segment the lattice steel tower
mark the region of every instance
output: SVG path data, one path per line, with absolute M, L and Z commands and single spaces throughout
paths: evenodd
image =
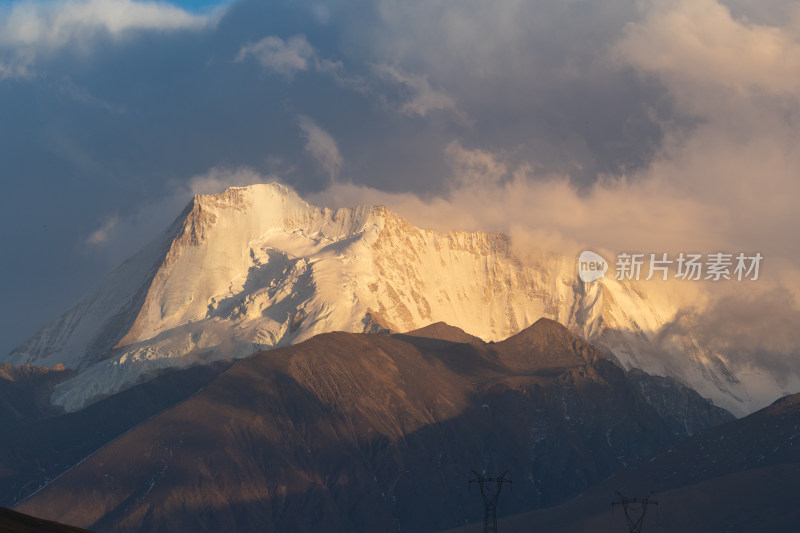
M 654 505 L 658 506 L 658 502 L 649 499 L 652 494 L 652 492 L 646 497 L 642 499 L 634 498 L 627 498 L 619 492 L 615 493 L 620 497 L 619 500 L 612 502 L 612 513 L 616 505 L 622 505 L 630 533 L 641 533 L 646 512 L 648 505 Z
M 496 513 L 498 500 L 504 483 L 512 484 L 511 479 L 506 479 L 506 475 L 511 471 L 507 470 L 499 476 L 495 477 L 485 477 L 473 470 L 475 477 L 469 480 L 469 484 L 478 483 L 484 503 L 485 510 L 484 519 L 484 533 L 497 533 L 498 529 L 497 524 L 497 517 Z M 486 484 L 496 484 L 496 490 L 487 489 Z

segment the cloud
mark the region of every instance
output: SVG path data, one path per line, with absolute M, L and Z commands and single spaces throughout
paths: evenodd
M 144 204 L 130 214 L 122 216 L 114 215 L 108 218 L 86 238 L 85 243 L 91 245 L 92 252 L 102 254 L 112 266 L 118 264 L 138 251 L 167 228 L 195 195 L 218 194 L 231 187 L 241 187 L 261 183 L 269 183 L 280 181 L 276 175 L 262 174 L 249 167 L 228 168 L 224 167 L 213 167 L 205 172 L 191 177 L 184 181 L 172 181 L 167 193 L 158 200 Z
M 423 117 L 434 111 L 452 111 L 461 118 L 465 119 L 464 115 L 457 107 L 454 99 L 443 90 L 433 88 L 426 75 L 409 73 L 398 67 L 384 64 L 374 66 L 374 71 L 381 77 L 401 86 L 408 95 L 398 109 L 403 113 L 411 116 L 415 115 Z
M 693 90 L 763 91 L 776 94 L 795 95 L 800 88 L 800 25 L 790 23 L 782 26 L 756 24 L 744 19 L 736 20 L 728 7 L 714 0 L 662 0 L 650 4 L 643 21 L 631 22 L 626 26 L 623 39 L 616 45 L 616 53 L 641 70 L 656 73 L 663 78 L 677 91 L 691 91 L 692 96 L 697 96 Z
M 670 252 L 685 250 L 708 250 L 731 244 L 729 236 L 731 228 L 723 223 L 726 211 L 685 195 L 666 180 L 604 180 L 588 190 L 580 190 L 564 175 L 536 175 L 529 164 L 514 165 L 501 154 L 478 149 L 468 150 L 455 141 L 446 150 L 450 164 L 450 187 L 444 195 L 425 199 L 410 193 L 390 193 L 350 183 L 335 183 L 326 191 L 314 197 L 316 201 L 337 207 L 362 203 L 382 203 L 394 209 L 417 225 L 442 231 L 454 229 L 503 232 L 530 243 L 541 242 L 541 237 L 547 234 L 546 244 L 537 248 L 571 255 L 582 249 L 595 248 L 616 251 Z M 526 232 L 537 238 L 525 237 Z
M 312 120 L 305 116 L 298 117 L 298 124 L 306 141 L 305 146 L 306 151 L 310 154 L 328 175 L 331 180 L 335 180 L 340 173 L 343 165 L 343 158 L 335 140 L 331 135 L 320 127 Z
M 626 23 L 639 17 L 636 0 L 609 0 L 601 3 L 508 1 L 499 6 L 475 0 L 446 0 L 439 2 L 382 0 L 376 3 L 380 21 L 368 40 L 373 64 L 393 66 L 400 75 L 411 72 L 453 101 L 463 114 L 461 125 L 471 129 L 458 135 L 466 145 L 506 149 L 510 157 L 534 162 L 538 171 L 566 173 L 575 183 L 592 184 L 601 173 L 629 173 L 648 165 L 662 140 L 664 125 L 691 126 L 675 113 L 662 85 L 637 74 L 628 66 L 609 62 L 608 50 L 617 41 Z M 405 98 L 413 104 L 415 91 L 396 82 L 406 93 Z M 439 114 L 427 114 L 433 120 Z
M 667 86 L 679 109 L 697 118 L 697 124 L 689 131 L 668 131 L 659 154 L 648 168 L 640 173 L 641 179 L 668 181 L 677 189 L 721 213 L 720 223 L 728 225 L 728 239 L 740 247 L 762 248 L 770 256 L 794 262 L 800 259 L 800 246 L 789 230 L 798 224 L 798 215 L 792 199 L 800 196 L 800 183 L 796 178 L 800 157 L 796 145 L 800 131 L 796 118 L 800 113 L 800 44 L 800 26 L 788 19 L 781 25 L 758 25 L 743 19 L 735 19 L 727 7 L 713 0 L 691 2 L 674 0 L 650 3 L 642 21 L 629 24 L 612 51 L 615 60 L 627 62 L 644 75 L 655 77 Z
M 224 11 L 220 8 L 208 15 L 192 14 L 168 3 L 148 1 L 124 0 L 22 0 L 13 3 L 11 7 L 0 11 L 0 81 L 5 79 L 28 80 L 33 78 L 36 71 L 35 66 L 42 56 L 50 56 L 62 50 L 77 51 L 82 54 L 90 53 L 97 39 L 104 37 L 119 41 L 138 32 L 157 31 L 195 30 L 209 26 L 221 16 Z
M 177 184 L 174 196 L 185 203 L 192 196 L 200 194 L 218 194 L 231 187 L 242 187 L 257 184 L 279 181 L 275 175 L 264 175 L 253 169 L 248 167 L 227 168 L 223 167 L 214 167 L 204 173 L 191 177 L 184 186 Z
M 455 140 L 445 150 L 450 167 L 449 187 L 444 194 L 426 198 L 410 193 L 392 193 L 350 183 L 336 183 L 312 200 L 335 207 L 366 203 L 379 203 L 389 206 L 419 226 L 444 231 L 453 229 L 495 231 L 511 235 L 515 253 L 524 260 L 546 251 L 572 256 L 585 249 L 601 250 L 613 256 L 622 251 L 676 255 L 681 252 L 752 254 L 759 251 L 765 258 L 757 286 L 765 290 L 780 288 L 799 302 L 800 253 L 791 234 L 799 219 L 790 199 L 778 200 L 780 190 L 794 189 L 790 152 L 770 151 L 760 142 L 737 154 L 739 146 L 726 144 L 727 138 L 715 139 L 720 144 L 710 151 L 703 138 L 708 132 L 701 129 L 679 149 L 665 151 L 651 168 L 632 178 L 607 177 L 588 188 L 577 188 L 566 175 L 537 173 L 531 163 L 514 163 L 506 154 L 482 149 L 468 149 Z M 721 297 L 732 285 L 708 285 L 701 288 Z M 692 186 L 693 181 L 710 182 L 717 187 Z M 766 190 L 757 188 L 769 184 Z
M 92 107 L 104 110 L 112 113 L 119 114 L 125 113 L 126 110 L 124 106 L 115 105 L 93 95 L 84 88 L 77 85 L 68 77 L 64 77 L 55 84 L 61 91 L 63 95 L 75 101 L 86 105 Z
M 12 48 L 20 47 L 57 48 L 71 43 L 84 41 L 90 36 L 101 33 L 116 37 L 120 37 L 132 31 L 157 30 L 197 29 L 206 25 L 210 19 L 206 16 L 195 15 L 167 3 L 129 0 L 74 0 L 58 1 L 50 0 L 39 2 L 24 1 L 15 3 L 0 21 L 0 46 Z
M 268 36 L 256 42 L 243 45 L 235 58 L 238 63 L 250 56 L 254 57 L 264 68 L 286 75 L 290 76 L 298 72 L 307 70 L 312 67 L 316 59 L 316 55 L 313 48 L 304 35 L 296 35 L 291 37 L 286 41 L 276 36 Z
M 451 188 L 490 186 L 497 186 L 504 178 L 508 177 L 509 169 L 507 164 L 503 162 L 501 157 L 481 149 L 468 150 L 463 147 L 459 141 L 453 141 L 445 148 L 445 155 L 452 169 L 452 175 Z
M 100 227 L 91 233 L 86 240 L 87 243 L 91 245 L 99 245 L 107 242 L 118 222 L 118 216 L 115 215 L 111 217 Z
M 679 316 L 669 329 L 668 334 L 687 334 L 696 339 L 701 347 L 713 353 L 722 354 L 727 365 L 736 372 L 756 368 L 764 371 L 780 385 L 785 386 L 793 376 L 800 376 L 800 308 L 790 294 L 782 290 L 775 289 L 760 291 L 742 291 L 717 298 L 703 311 L 691 310 Z
M 30 67 L 32 61 L 23 54 L 19 54 L 6 60 L 0 60 L 0 81 L 8 79 L 29 79 L 33 77 L 33 73 Z
M 274 35 L 267 36 L 256 42 L 249 42 L 241 46 L 234 60 L 238 63 L 245 61 L 248 57 L 252 57 L 266 70 L 280 74 L 290 79 L 299 72 L 313 71 L 328 74 L 338 86 L 359 92 L 364 92 L 368 90 L 368 83 L 361 76 L 348 74 L 341 62 L 320 57 L 305 35 L 293 35 L 286 40 Z

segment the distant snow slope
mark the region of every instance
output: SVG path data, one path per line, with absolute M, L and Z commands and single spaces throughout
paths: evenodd
M 273 184 L 230 189 L 221 194 L 197 196 L 165 234 L 115 270 L 81 302 L 2 359 L 9 363 L 51 366 L 60 363 L 79 372 L 75 378 L 58 386 L 50 401 L 74 411 L 94 400 L 135 384 L 161 368 L 188 366 L 227 357 L 244 357 L 266 348 L 291 344 L 326 331 L 408 331 L 440 320 L 487 340 L 500 340 L 520 331 L 541 317 L 556 319 L 575 332 L 611 351 L 624 366 L 679 378 L 737 415 L 749 412 L 779 397 L 781 388 L 761 375 L 733 376 L 718 354 L 710 354 L 686 336 L 659 337 L 662 328 L 676 318 L 680 300 L 661 285 L 622 283 L 607 278 L 586 285 L 577 279 L 576 258 L 545 254 L 523 264 L 511 254 L 509 237 L 499 234 L 457 232 L 441 233 L 418 229 L 382 206 L 332 210 L 312 207 L 284 186 Z

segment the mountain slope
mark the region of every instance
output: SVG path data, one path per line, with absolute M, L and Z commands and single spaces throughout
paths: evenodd
M 46 405 L 46 397 L 52 389 L 53 379 L 59 379 L 58 372 L 15 366 L 10 373 L 37 378 L 27 382 L 22 395 L 18 387 L 11 391 L 10 401 L 0 406 L 0 506 L 11 506 L 17 503 L 114 439 L 152 416 L 181 401 L 203 387 L 233 363 L 222 361 L 181 370 L 169 370 L 146 382 L 99 401 L 80 411 L 73 413 L 64 413 Z M 7 408 L 22 404 L 27 408 L 14 411 Z M 23 412 L 23 418 L 8 417 L 16 412 Z M 0 386 L 0 398 L 4 390 Z
M 507 507 L 518 511 L 556 503 L 583 490 L 617 470 L 676 442 L 667 422 L 658 416 L 620 369 L 558 323 L 543 319 L 506 343 L 482 344 L 412 336 L 327 333 L 290 347 L 280 348 L 242 360 L 197 394 L 127 433 L 21 504 L 17 510 L 106 532 L 192 531 L 435 531 L 481 517 L 477 496 L 469 492 L 466 481 L 471 469 L 499 472 L 511 467 L 516 485 Z M 446 337 L 463 335 L 440 326 Z
M 517 333 L 543 316 L 557 321 L 612 354 L 626 369 L 639 368 L 652 374 L 673 376 L 738 415 L 754 410 L 800 383 L 782 382 L 747 370 L 738 375 L 726 367 L 724 354 L 711 353 L 686 334 L 660 334 L 678 315 L 683 301 L 669 285 L 625 282 L 605 278 L 589 284 L 577 280 L 575 259 L 543 252 L 527 256 L 524 261 L 513 253 L 510 238 L 500 234 L 457 232 L 441 233 L 417 228 L 382 206 L 332 210 L 313 207 L 279 184 L 232 188 L 219 195 L 197 196 L 166 232 L 114 272 L 77 305 L 5 357 L 6 363 L 46 366 L 61 364 L 79 373 L 56 388 L 50 401 L 71 411 L 140 382 L 165 368 L 182 368 L 227 357 L 241 358 L 264 349 L 294 344 L 323 332 L 410 331 L 441 320 L 487 341 L 497 341 Z
M 67 379 L 75 373 L 66 370 L 62 367 L 50 368 L 29 365 L 17 366 L 0 363 L 0 428 L 9 428 L 21 422 L 30 422 L 46 416 L 58 410 L 52 409 L 48 403 L 48 398 L 54 386 L 60 381 Z
M 87 530 L 53 522 L 43 520 L 6 509 L 0 507 L 0 531 L 7 533 L 91 533 Z
M 633 369 L 626 372 L 627 378 L 636 385 L 640 392 L 662 417 L 673 422 L 673 430 L 676 434 L 691 435 L 706 428 L 720 425 L 735 419 L 730 413 L 710 403 L 695 391 L 672 378 L 650 375 L 638 369 Z
M 532 527 L 555 533 L 611 533 L 624 529 L 624 517 L 618 512 L 616 517 L 611 514 L 609 504 L 619 490 L 630 497 L 643 496 L 655 491 L 653 499 L 659 502 L 658 510 L 648 511 L 644 530 L 654 533 L 684 532 L 701 533 L 712 531 L 747 533 L 760 533 L 764 531 L 797 531 L 800 508 L 797 504 L 797 495 L 800 491 L 800 393 L 784 398 L 750 416 L 706 430 L 635 467 L 599 484 L 577 498 L 556 507 L 505 518 L 499 526 L 509 533 L 530 531 Z M 481 528 L 472 527 L 455 530 L 461 533 L 478 532 Z

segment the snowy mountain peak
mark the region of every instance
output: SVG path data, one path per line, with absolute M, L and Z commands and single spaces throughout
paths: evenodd
M 588 284 L 578 281 L 575 258 L 542 253 L 523 262 L 512 253 L 509 236 L 476 232 L 437 232 L 418 228 L 384 207 L 367 206 L 334 210 L 311 206 L 290 189 L 277 183 L 230 188 L 221 194 L 195 196 L 170 229 L 114 271 L 74 307 L 4 358 L 6 363 L 50 366 L 62 364 L 79 372 L 76 377 L 59 385 L 50 400 L 70 410 L 133 385 L 160 369 L 189 366 L 212 360 L 245 357 L 260 350 L 292 344 L 323 332 L 411 331 L 441 321 L 490 342 L 509 338 L 543 317 L 556 321 L 613 354 L 626 368 L 637 367 L 652 373 L 678 377 L 728 409 L 741 414 L 775 399 L 754 396 L 743 381 L 689 339 L 656 340 L 660 329 L 677 315 L 679 303 L 668 290 L 604 279 Z
M 312 273 L 312 256 L 318 261 L 332 255 L 334 243 L 340 243 L 342 250 L 359 240 L 369 239 L 368 229 L 376 236 L 383 222 L 373 207 L 333 210 L 311 207 L 291 190 L 279 185 L 258 185 L 244 188 L 232 188 L 218 195 L 205 195 L 195 197 L 178 233 L 150 286 L 145 300 L 134 324 L 116 347 L 124 346 L 151 339 L 164 331 L 169 331 L 194 321 L 248 317 L 245 302 L 249 297 L 258 300 L 256 307 L 266 305 L 268 300 L 262 301 L 273 286 L 286 276 L 296 281 Z M 274 327 L 270 326 L 261 333 L 270 338 L 266 345 L 273 345 L 279 337 Z M 317 279 L 318 289 L 325 285 L 323 279 Z M 307 284 L 303 289 L 311 293 L 312 287 Z M 240 305 L 230 305 L 238 298 Z M 249 313 L 254 313 L 252 304 Z

